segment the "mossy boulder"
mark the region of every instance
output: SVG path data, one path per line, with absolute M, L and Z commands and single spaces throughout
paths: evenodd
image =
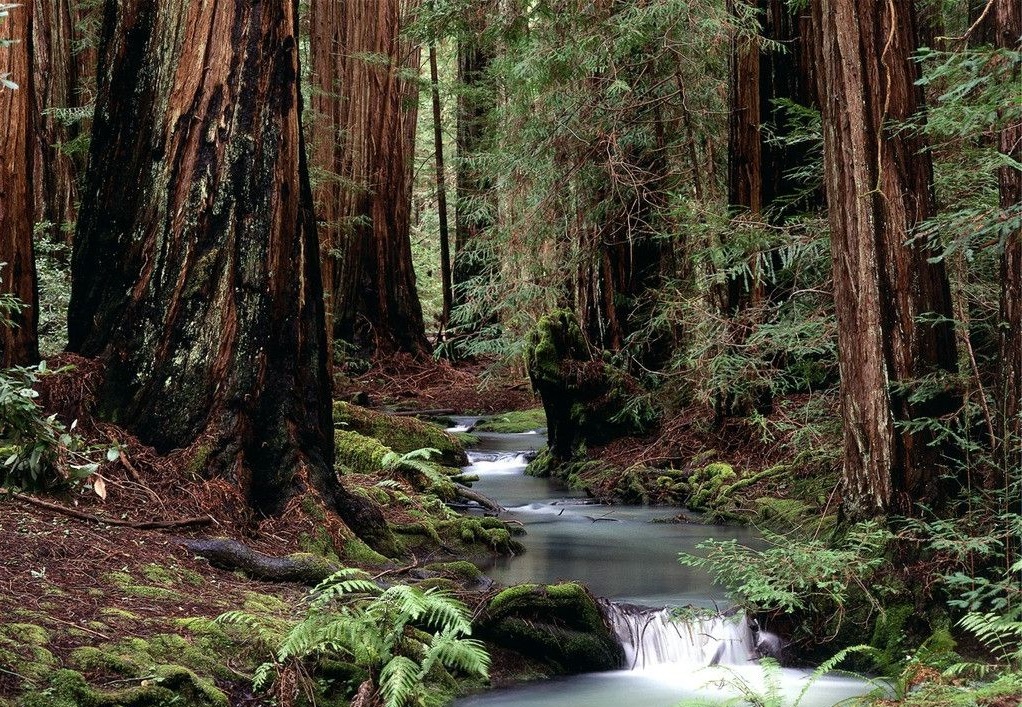
M 446 466 L 459 467 L 469 464 L 461 441 L 437 426 L 412 417 L 393 415 L 337 400 L 333 407 L 334 422 L 339 431 L 351 431 L 375 439 L 384 446 L 400 454 L 426 448 L 439 450 L 439 457 L 433 460 Z
M 569 674 L 616 669 L 621 665 L 624 657 L 622 648 L 610 630 L 600 609 L 592 595 L 577 582 L 552 585 L 525 584 L 506 589 L 491 600 L 479 624 L 479 636 L 489 642 L 538 660 L 548 665 L 554 673 Z

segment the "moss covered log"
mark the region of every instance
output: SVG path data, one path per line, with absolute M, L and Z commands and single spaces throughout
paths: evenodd
M 448 467 L 460 467 L 469 464 L 463 445 L 458 439 L 435 425 L 410 417 L 393 415 L 337 400 L 333 405 L 333 420 L 339 432 L 349 431 L 373 438 L 392 450 L 402 454 L 425 448 L 437 449 L 440 455 L 435 460 Z

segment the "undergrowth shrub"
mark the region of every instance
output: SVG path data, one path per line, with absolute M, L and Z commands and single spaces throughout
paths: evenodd
M 354 694 L 351 705 L 372 705 L 381 700 L 385 707 L 443 704 L 451 688 L 448 670 L 487 680 L 491 660 L 480 642 L 471 638 L 470 614 L 464 605 L 437 588 L 424 589 L 398 584 L 384 590 L 359 569 L 342 569 L 314 588 L 306 615 L 281 638 L 278 632 L 267 629 L 258 617 L 239 611 L 226 612 L 216 620 L 222 623 L 243 625 L 252 630 L 252 639 L 270 652 L 270 659 L 257 668 L 253 686 L 258 690 L 273 688 L 282 704 L 291 702 L 290 688 L 297 682 L 310 700 L 314 702 L 316 689 L 313 678 L 328 662 L 351 664 L 366 677 L 348 688 Z

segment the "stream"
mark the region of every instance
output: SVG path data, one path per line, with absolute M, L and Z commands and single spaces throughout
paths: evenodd
M 702 570 L 680 566 L 676 555 L 711 537 L 756 544 L 756 532 L 746 528 L 658 522 L 672 518 L 681 509 L 602 505 L 590 502 L 582 492 L 571 491 L 555 480 L 529 477 L 523 473 L 530 457 L 547 441 L 541 433 L 519 434 L 474 433 L 481 441 L 469 452 L 470 464 L 464 472 L 480 476 L 472 487 L 509 509 L 503 518 L 523 523 L 526 552 L 514 558 L 497 557 L 481 569 L 501 584 L 546 583 L 574 580 L 584 583 L 597 596 L 610 600 L 606 607 L 625 650 L 628 669 L 548 680 L 494 691 L 459 700 L 455 707 L 673 707 L 685 699 L 726 699 L 738 694 L 738 682 L 764 691 L 764 670 L 750 659 L 754 638 L 743 620 L 714 619 L 680 624 L 668 620 L 663 607 L 691 606 L 728 609 L 726 595 Z M 812 683 L 798 707 L 829 707 L 868 690 L 861 680 L 828 675 Z M 776 682 L 793 706 L 806 684 L 806 670 L 782 669 Z M 467 430 L 478 418 L 456 418 L 457 430 Z M 716 653 L 720 666 L 707 667 Z

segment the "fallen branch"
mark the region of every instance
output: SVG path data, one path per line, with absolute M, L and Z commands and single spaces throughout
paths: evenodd
M 6 489 L 0 488 L 0 496 L 7 496 L 17 501 L 79 519 L 111 526 L 125 527 L 143 530 L 177 528 L 192 526 L 202 526 L 211 524 L 214 520 L 208 516 L 190 518 L 175 520 L 136 522 L 125 520 L 106 518 L 70 508 Z
M 467 500 L 474 501 L 483 507 L 496 513 L 503 513 L 506 509 L 492 499 L 483 494 L 456 483 L 455 488 L 459 497 Z
M 397 416 L 407 417 L 417 416 L 446 416 L 455 414 L 456 411 L 452 409 L 429 409 L 427 410 L 417 410 L 399 411 L 388 413 Z

